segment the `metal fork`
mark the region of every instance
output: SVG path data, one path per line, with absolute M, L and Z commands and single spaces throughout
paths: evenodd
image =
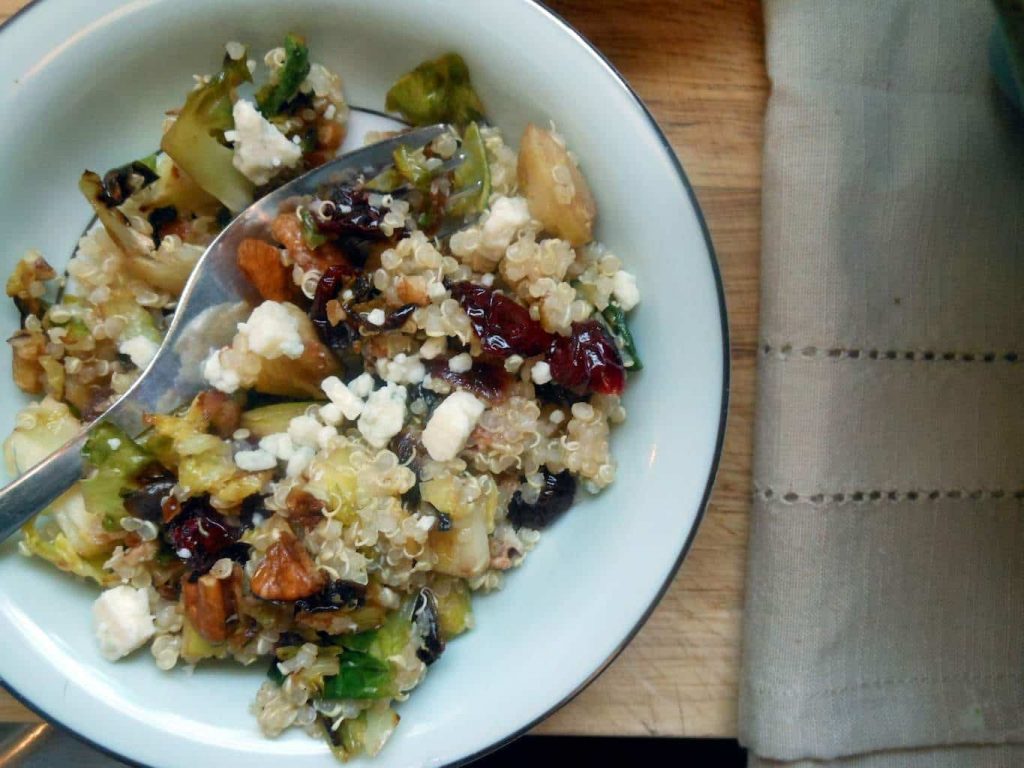
M 355 172 L 366 173 L 367 179 L 390 163 L 397 147 L 420 148 L 452 128 L 444 123 L 420 128 L 344 155 L 289 182 L 246 208 L 220 233 L 201 256 L 183 290 L 173 318 L 159 351 L 129 390 L 76 437 L 0 491 L 0 543 L 77 481 L 82 471 L 81 449 L 96 425 L 108 420 L 135 436 L 144 430 L 143 416 L 147 413 L 172 411 L 191 401 L 204 386 L 200 366 L 211 350 L 230 344 L 238 323 L 258 300 L 255 290 L 237 267 L 235 255 L 239 243 L 247 237 L 265 237 L 270 223 L 289 199 L 316 193 L 323 186 L 347 180 Z

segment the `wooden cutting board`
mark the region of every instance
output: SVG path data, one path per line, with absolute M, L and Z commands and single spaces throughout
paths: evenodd
M 548 734 L 703 736 L 733 737 L 736 733 L 736 699 L 740 652 L 740 630 L 748 516 L 757 328 L 762 116 L 769 87 L 764 70 L 760 3 L 754 0 L 553 0 L 550 5 L 598 46 L 642 96 L 669 137 L 695 187 L 711 231 L 728 294 L 732 343 L 732 385 L 729 430 L 711 508 L 677 579 L 647 624 L 620 657 L 582 694 L 535 730 Z M 0 721 L 31 721 L 36 717 L 0 692 Z M 0 22 L 25 5 L 24 0 L 0 0 Z

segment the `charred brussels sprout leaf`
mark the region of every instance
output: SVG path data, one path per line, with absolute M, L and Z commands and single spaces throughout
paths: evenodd
M 309 51 L 302 37 L 291 32 L 285 39 L 285 60 L 276 80 L 263 86 L 256 94 L 257 107 L 262 114 L 268 118 L 278 115 L 289 101 L 295 97 L 301 84 L 310 71 Z
M 625 367 L 632 371 L 639 371 L 643 369 L 643 364 L 638 354 L 634 338 L 629 328 L 625 313 L 617 303 L 611 302 L 605 309 L 602 314 L 612 334 L 627 358 L 624 362 Z
M 425 62 L 399 79 L 388 92 L 386 98 L 386 109 L 400 113 L 406 120 L 415 125 L 425 125 L 441 122 L 449 122 L 462 126 L 483 118 L 483 106 L 471 84 L 469 70 L 461 56 L 450 52 L 435 60 Z
M 135 161 L 110 170 L 102 178 L 103 199 L 109 205 L 120 205 L 129 197 L 158 179 L 155 169 L 144 161 Z
M 516 491 L 508 506 L 508 519 L 516 529 L 526 527 L 539 530 L 545 528 L 566 511 L 572 504 L 576 489 L 576 481 L 570 471 L 566 470 L 557 474 L 551 473 L 546 466 L 541 466 L 544 482 L 537 499 L 532 505 L 525 502 L 520 491 Z
M 160 148 L 169 155 L 177 165 L 205 191 L 218 199 L 231 211 L 239 212 L 252 202 L 253 184 L 233 166 L 233 150 L 224 144 L 224 132 L 232 128 L 233 90 L 243 82 L 252 81 L 244 54 L 239 60 L 225 56 L 222 70 L 207 83 L 189 94 L 177 118 L 165 134 Z

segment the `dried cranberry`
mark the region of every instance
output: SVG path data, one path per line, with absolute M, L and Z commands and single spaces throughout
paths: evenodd
M 579 391 L 590 391 L 605 394 L 621 394 L 625 386 L 625 370 L 620 353 L 614 341 L 599 322 L 591 320 L 573 324 L 571 335 L 567 337 L 557 336 L 551 344 L 548 359 L 553 379 L 562 386 Z
M 314 612 L 333 610 L 353 610 L 363 606 L 366 600 L 366 586 L 358 583 L 342 580 L 335 580 L 327 585 L 323 590 L 309 597 L 300 599 L 295 601 L 296 608 L 301 611 Z
M 344 288 L 346 278 L 350 278 L 353 273 L 349 266 L 340 264 L 329 267 L 318 281 L 312 304 L 309 310 L 309 316 L 321 339 L 329 348 L 336 352 L 341 352 L 351 347 L 358 335 L 356 329 L 346 322 L 340 322 L 336 325 L 332 325 L 327 316 L 327 305 L 330 301 L 338 299 Z
M 459 301 L 469 318 L 485 352 L 504 358 L 517 354 L 525 358 L 545 352 L 552 343 L 552 335 L 545 331 L 538 321 L 531 318 L 528 309 L 506 296 L 492 289 L 467 282 L 459 282 L 451 287 L 452 296 Z
M 464 372 L 451 371 L 447 360 L 436 359 L 428 363 L 427 368 L 431 376 L 446 381 L 455 388 L 463 389 L 491 402 L 496 402 L 503 399 L 512 380 L 510 374 L 504 369 L 503 365 L 492 363 L 479 359 L 474 360 L 472 368 Z
M 545 479 L 537 500 L 533 505 L 524 502 L 520 491 L 516 491 L 508 506 L 508 518 L 515 528 L 526 527 L 540 530 L 545 528 L 570 507 L 575 496 L 576 482 L 572 474 L 567 470 L 557 474 L 550 473 L 546 466 L 540 468 Z
M 317 221 L 319 228 L 324 234 L 335 235 L 351 234 L 373 239 L 383 239 L 387 237 L 381 229 L 381 223 L 386 213 L 384 209 L 370 204 L 368 194 L 364 189 L 347 184 L 340 184 L 330 189 L 327 198 L 335 205 L 329 218 Z
M 185 501 L 182 505 L 182 510 L 165 527 L 164 537 L 179 558 L 186 561 L 190 568 L 199 572 L 206 572 L 226 550 L 237 542 L 241 532 L 240 528 L 210 506 L 208 496 L 200 496 Z

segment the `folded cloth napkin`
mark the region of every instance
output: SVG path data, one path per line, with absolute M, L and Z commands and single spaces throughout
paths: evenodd
M 755 766 L 828 760 L 850 768 L 1024 766 L 1024 120 L 995 88 L 987 64 L 987 45 L 996 15 L 983 0 L 766 0 L 767 69 L 774 85 L 766 117 L 759 394 L 739 732 Z

